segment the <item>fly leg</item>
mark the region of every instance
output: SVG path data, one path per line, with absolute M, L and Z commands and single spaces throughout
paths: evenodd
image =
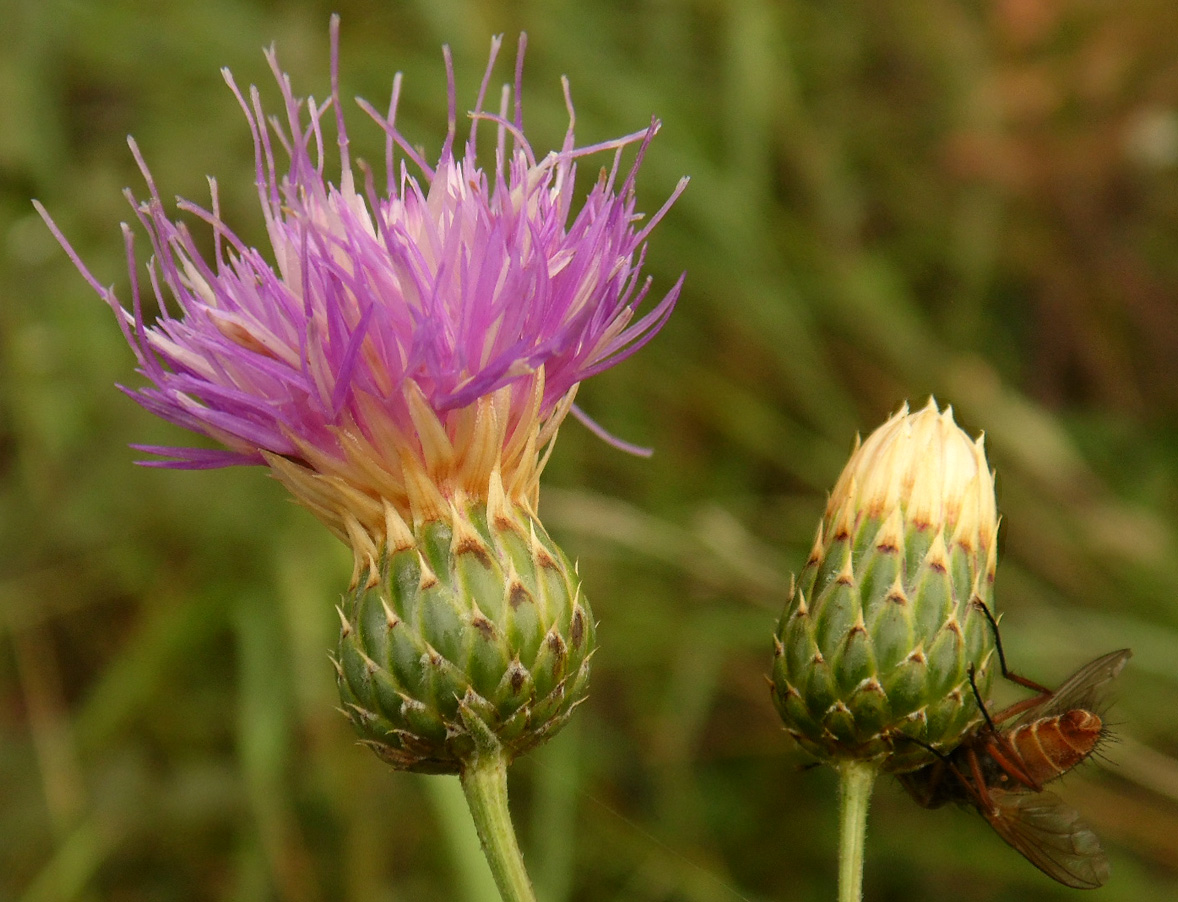
M 961 773 L 954 768 L 962 782 L 966 784 L 970 792 L 974 795 L 979 808 L 987 812 L 993 812 L 996 807 L 989 793 L 987 785 L 981 770 L 980 762 L 977 753 L 972 748 L 967 751 L 968 761 L 973 782 L 970 784 Z
M 1023 765 L 1021 757 L 1006 734 L 999 731 L 995 725 L 995 720 L 1000 721 L 1031 706 L 1040 702 L 1042 697 L 1026 700 L 1008 708 L 991 717 L 977 687 L 974 668 L 971 664 L 969 671 L 969 680 L 975 699 L 987 725 L 990 737 L 986 744 L 986 751 L 1006 774 L 1026 786 L 1036 791 L 1041 791 L 1042 787 L 1027 770 Z M 975 750 L 969 749 L 971 769 L 975 770 L 975 776 L 980 778 L 980 768 Z M 984 783 L 980 783 L 983 787 L 982 793 L 988 797 L 984 789 Z
M 1010 670 L 1007 665 L 997 619 L 986 603 L 979 597 L 975 596 L 972 600 L 973 605 L 981 610 L 989 623 L 995 639 L 995 645 L 1003 677 L 1017 684 L 1040 693 L 1045 696 L 1050 694 L 1051 690 L 1040 684 Z

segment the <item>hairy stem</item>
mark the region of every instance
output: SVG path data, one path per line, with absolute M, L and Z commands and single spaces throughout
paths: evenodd
M 535 902 L 535 895 L 524 865 L 522 856 L 511 820 L 507 802 L 506 757 L 497 751 L 482 751 L 466 764 L 461 775 L 461 782 L 479 838 L 501 896 L 504 902 Z
M 847 761 L 838 767 L 840 776 L 839 795 L 840 812 L 839 871 L 839 902 L 862 902 L 862 881 L 867 814 L 870 797 L 879 767 L 874 763 L 858 761 Z

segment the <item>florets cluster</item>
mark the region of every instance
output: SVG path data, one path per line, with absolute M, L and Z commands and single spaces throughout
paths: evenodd
M 127 392 L 153 414 L 217 441 L 223 449 L 141 446 L 159 467 L 207 468 L 236 464 L 269 464 L 300 500 L 369 560 L 378 556 L 387 539 L 390 517 L 418 523 L 439 516 L 456 496 L 484 498 L 493 472 L 512 501 L 533 509 L 545 450 L 570 407 L 579 382 L 628 356 L 658 331 L 675 304 L 679 283 L 641 317 L 635 315 L 650 286 L 641 274 L 647 236 L 684 186 L 644 225 L 635 205 L 635 175 L 659 123 L 611 142 L 577 148 L 567 82 L 568 130 L 560 149 L 538 157 L 524 135 L 520 99 L 524 40 L 520 41 L 513 89 L 505 86 L 494 111 L 485 107 L 500 40 L 494 40 L 465 143 L 458 144 L 454 80 L 449 54 L 445 54 L 449 91 L 448 132 L 436 165 L 430 166 L 396 127 L 401 77 L 395 78 L 387 114 L 358 101 L 386 136 L 385 192 L 378 192 L 371 171 L 355 176 L 338 88 L 338 21 L 332 20 L 332 96 L 324 103 L 296 96 L 272 49 L 267 55 L 284 101 L 282 115 L 268 119 L 256 88 L 244 92 L 224 73 L 248 120 L 255 144 L 258 193 L 271 246 L 269 254 L 245 244 L 221 218 L 215 181 L 209 209 L 181 199 L 177 209 L 212 229 L 214 253 L 207 261 L 187 225 L 170 217 L 147 167 L 132 143 L 150 195 L 142 202 L 128 194 L 152 248 L 144 287 L 129 227 L 124 226 L 134 301 L 129 310 L 95 278 L 49 222 L 89 282 L 114 308 L 149 386 Z M 574 215 L 576 160 L 603 150 L 614 156 Z M 325 173 L 325 119 L 332 110 L 341 169 L 337 185 Z M 492 167 L 483 169 L 477 139 L 480 128 L 493 132 Z M 158 320 L 147 321 L 144 295 L 158 303 Z M 631 168 L 621 172 L 623 150 L 637 147 Z

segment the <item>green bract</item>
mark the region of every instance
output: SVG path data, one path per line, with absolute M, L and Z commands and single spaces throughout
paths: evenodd
M 509 760 L 554 734 L 586 692 L 595 627 L 573 566 L 534 516 L 516 507 L 465 502 L 449 518 L 428 520 L 392 543 L 372 577 L 344 599 L 337 669 L 342 704 L 363 741 L 394 767 L 420 772 L 455 773 L 481 749 L 498 742 Z
M 980 692 L 987 691 L 995 634 L 981 605 L 991 609 L 996 556 L 997 519 L 992 476 L 986 462 L 982 439 L 972 440 L 955 425 L 950 407 L 941 413 L 933 402 L 911 415 L 906 406 L 857 447 L 831 495 L 811 553 L 792 589 L 775 635 L 772 696 L 789 733 L 811 754 L 831 763 L 849 759 L 872 761 L 889 771 L 905 771 L 931 762 L 934 750 L 950 750 L 981 717 L 968 678 L 972 664 Z

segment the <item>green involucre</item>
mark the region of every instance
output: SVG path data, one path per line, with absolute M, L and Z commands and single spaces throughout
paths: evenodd
M 959 546 L 948 549 L 929 529 L 907 524 L 902 545 L 882 539 L 887 529 L 879 519 L 863 516 L 852 532 L 832 535 L 810 559 L 797 580 L 775 634 L 772 697 L 789 733 L 810 753 L 828 762 L 853 759 L 875 762 L 885 770 L 903 772 L 929 763 L 934 757 L 928 748 L 951 750 L 981 718 L 968 678 L 971 664 L 980 693 L 988 691 L 995 635 L 980 604 L 991 605 L 992 586 L 986 563 Z
M 358 587 L 344 599 L 337 665 L 338 684 L 343 708 L 361 737 L 380 757 L 399 769 L 432 773 L 458 773 L 480 746 L 479 736 L 498 741 L 509 760 L 555 733 L 586 693 L 595 628 L 574 567 L 534 517 L 513 508 L 488 520 L 486 504 L 467 504 L 455 520 L 426 521 L 416 532 L 416 545 L 385 553 L 376 582 Z

